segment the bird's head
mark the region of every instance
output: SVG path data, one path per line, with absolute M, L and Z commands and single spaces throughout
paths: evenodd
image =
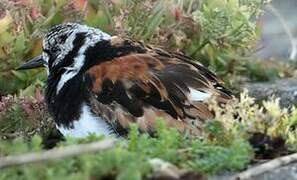
M 75 23 L 66 23 L 64 24 L 56 25 L 50 29 L 43 39 L 43 50 L 42 54 L 31 59 L 19 67 L 18 70 L 31 69 L 41 67 L 45 67 L 48 71 L 49 75 L 56 70 L 63 68 L 67 70 L 79 70 L 82 66 L 85 60 L 83 56 L 88 47 L 94 46 L 96 42 L 109 39 L 110 35 L 107 34 L 98 29 Z

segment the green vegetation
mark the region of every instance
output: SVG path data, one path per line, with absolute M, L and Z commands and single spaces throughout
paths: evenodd
M 210 106 L 215 112 L 215 120 L 209 121 L 204 125 L 202 137 L 198 139 L 185 136 L 180 134 L 174 129 L 167 129 L 162 123 L 158 121 L 158 127 L 156 137 L 150 137 L 146 134 L 139 134 L 136 126 L 132 125 L 127 140 L 122 139 L 118 140 L 116 147 L 101 153 L 82 155 L 73 158 L 69 158 L 36 164 L 28 165 L 0 170 L 0 179 L 38 179 L 42 178 L 51 179 L 57 178 L 70 179 L 75 178 L 79 179 L 100 178 L 135 179 L 150 178 L 152 171 L 150 160 L 157 158 L 175 165 L 179 168 L 193 172 L 197 172 L 205 174 L 215 174 L 220 172 L 242 170 L 252 159 L 263 158 L 271 158 L 297 150 L 297 131 L 295 127 L 297 119 L 297 112 L 294 108 L 289 111 L 288 109 L 281 109 L 278 104 L 278 100 L 274 100 L 263 102 L 263 108 L 255 104 L 253 99 L 247 96 L 246 92 L 241 95 L 240 99 L 234 99 L 225 107 L 221 107 L 215 103 L 215 99 L 209 102 Z M 4 140 L 0 141 L 0 156 L 19 154 L 26 152 L 37 151 L 42 150 L 43 144 L 40 136 L 36 135 L 29 139 L 17 138 L 13 140 Z M 67 145 L 91 142 L 104 139 L 101 137 L 97 137 L 92 135 L 85 139 L 75 139 L 67 138 L 65 142 L 61 142 L 58 146 L 62 147 Z M 18 111 L 7 113 L 14 119 L 18 119 L 24 116 Z M 264 135 L 264 138 L 258 138 L 254 135 Z M 271 141 L 264 141 L 267 136 Z M 268 152 L 270 156 L 266 156 Z
M 44 88 L 45 78 L 45 73 L 42 69 L 18 72 L 13 70 L 25 60 L 41 52 L 42 36 L 48 27 L 53 25 L 69 21 L 75 21 L 99 28 L 111 34 L 122 34 L 149 43 L 162 46 L 170 50 L 182 51 L 198 60 L 218 74 L 231 89 L 237 89 L 239 83 L 246 81 L 260 81 L 293 75 L 293 67 L 287 64 L 260 62 L 250 55 L 255 48 L 260 32 L 256 19 L 261 14 L 261 8 L 265 2 L 261 0 L 204 0 L 200 1 L 190 0 L 179 1 L 175 0 L 156 1 L 150 0 L 104 0 L 100 1 L 90 0 L 54 0 L 15 1 L 3 0 L 0 3 L 0 136 L 0 156 L 12 155 L 35 151 L 41 151 L 45 147 L 51 147 L 53 125 L 47 113 L 40 90 Z M 127 140 L 119 140 L 114 148 L 100 153 L 83 155 L 59 160 L 4 169 L 0 169 L 0 179 L 97 179 L 102 178 L 131 179 L 152 178 L 152 168 L 149 160 L 157 158 L 170 163 L 181 169 L 204 174 L 213 174 L 244 169 L 253 160 L 265 158 L 271 158 L 284 154 L 297 151 L 297 132 L 296 128 L 297 112 L 296 108 L 288 109 L 281 109 L 278 104 L 278 100 L 273 99 L 258 106 L 244 91 L 239 99 L 235 99 L 223 107 L 216 104 L 214 100 L 209 101 L 210 107 L 215 111 L 215 118 L 205 123 L 202 137 L 198 138 L 187 137 L 178 133 L 173 129 L 166 129 L 160 122 L 156 137 L 150 137 L 145 134 L 139 134 L 136 126 L 132 126 Z M 97 141 L 104 138 L 91 136 L 85 139 L 69 139 L 59 143 L 58 147 L 74 144 Z
M 18 93 L 25 89 L 28 95 L 32 95 L 32 89 L 37 86 L 44 86 L 45 72 L 41 70 L 35 70 L 20 72 L 13 70 L 23 61 L 41 52 L 41 40 L 42 36 L 50 26 L 64 22 L 73 21 L 84 23 L 91 26 L 97 27 L 111 34 L 121 34 L 150 43 L 163 46 L 168 49 L 182 51 L 192 56 L 213 70 L 224 79 L 228 79 L 227 83 L 235 87 L 242 79 L 261 80 L 268 80 L 283 76 L 288 76 L 292 74 L 292 70 L 287 66 L 279 64 L 273 66 L 261 63 L 250 57 L 251 53 L 255 48 L 257 39 L 260 32 L 256 19 L 261 12 L 261 7 L 265 2 L 261 0 L 234 0 L 230 1 L 212 0 L 197 1 L 191 0 L 178 1 L 172 0 L 161 1 L 109 0 L 97 1 L 75 0 L 71 1 L 61 0 L 50 1 L 46 0 L 26 1 L 15 1 L 2 0 L 0 6 L 0 30 L 0 90 L 1 94 Z M 265 68 L 266 72 L 262 73 Z
M 87 179 L 91 178 L 98 179 L 105 177 L 130 180 L 134 179 L 149 178 L 152 169 L 148 161 L 153 158 L 158 158 L 172 163 L 180 167 L 201 172 L 215 173 L 224 170 L 234 170 L 243 168 L 248 163 L 252 156 L 251 148 L 248 143 L 239 138 L 235 140 L 228 145 L 222 146 L 199 140 L 193 140 L 183 137 L 174 129 L 167 129 L 160 122 L 156 138 L 149 137 L 145 134 L 139 135 L 136 126 L 132 126 L 127 142 L 118 142 L 115 148 L 101 153 L 84 155 L 69 159 L 70 158 L 46 163 L 22 166 L 17 168 L 12 168 L 0 170 L 0 179 L 43 179 L 41 178 L 52 179 L 60 178 L 63 179 Z M 0 143 L 1 155 L 13 154 L 17 154 L 28 151 L 37 151 L 41 150 L 41 140 L 39 136 L 34 136 L 29 144 L 22 139 L 16 139 L 8 143 Z M 88 139 L 69 139 L 59 146 L 94 141 L 103 138 L 91 136 Z

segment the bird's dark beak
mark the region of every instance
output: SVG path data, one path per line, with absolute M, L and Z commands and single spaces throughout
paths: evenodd
M 31 69 L 35 68 L 44 67 L 44 66 L 46 62 L 43 60 L 42 55 L 38 55 L 40 56 L 37 56 L 31 59 L 25 63 L 21 65 L 21 66 L 16 69 L 17 70 L 22 70 Z

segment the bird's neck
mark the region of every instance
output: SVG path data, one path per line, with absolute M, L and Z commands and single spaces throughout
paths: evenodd
M 101 117 L 97 116 L 92 112 L 90 102 L 90 94 L 87 88 L 87 84 L 88 80 L 84 79 L 82 75 L 76 75 L 64 85 L 57 95 L 56 90 L 58 83 L 54 80 L 49 77 L 46 90 L 46 100 L 48 107 L 49 111 L 55 122 L 57 127 L 61 133 L 65 136 L 78 137 L 87 137 L 90 133 L 98 135 L 102 135 L 115 137 L 116 136 L 114 132 L 108 123 Z
M 57 89 L 59 85 L 59 81 L 55 77 L 49 76 L 47 82 L 46 93 L 45 98 L 46 96 L 46 102 L 50 113 L 57 125 L 62 125 L 66 127 L 70 127 L 74 120 L 78 120 L 80 116 L 82 104 L 87 102 L 89 94 L 82 76 L 77 74 L 64 84 L 62 89 L 57 93 Z

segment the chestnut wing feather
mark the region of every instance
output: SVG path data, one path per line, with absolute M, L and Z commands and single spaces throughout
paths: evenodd
M 219 82 L 215 75 L 201 65 L 194 62 L 188 57 L 184 55 L 176 53 L 170 53 L 163 50 L 144 46 L 142 53 L 134 52 L 128 53 L 122 56 L 115 57 L 91 67 L 85 74 L 91 81 L 89 88 L 93 95 L 93 104 L 96 104 L 98 114 L 105 117 L 114 127 L 121 127 L 125 129 L 131 122 L 137 122 L 142 130 L 148 132 L 154 132 L 154 120 L 159 116 L 165 121 L 168 126 L 173 126 L 183 132 L 187 132 L 198 135 L 201 125 L 201 121 L 211 117 L 212 114 L 202 100 L 191 99 L 191 90 L 203 94 L 219 96 L 223 101 L 230 98 L 230 94 Z M 113 40 L 112 45 L 119 47 L 123 41 L 120 39 Z M 131 46 L 136 45 L 131 42 Z

